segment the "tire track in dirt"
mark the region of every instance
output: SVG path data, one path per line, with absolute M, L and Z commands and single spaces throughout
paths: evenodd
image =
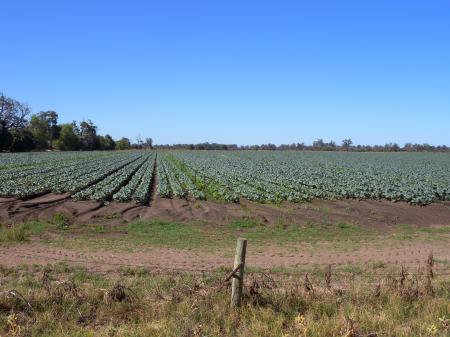
M 117 251 L 110 251 L 74 250 L 63 248 L 51 247 L 38 243 L 30 242 L 18 245 L 0 245 L 0 264 L 10 267 L 21 265 L 44 265 L 63 262 L 72 265 L 85 267 L 90 270 L 106 272 L 113 272 L 120 268 L 133 267 L 139 267 L 154 270 L 205 271 L 212 271 L 222 267 L 226 268 L 232 265 L 233 248 L 226 251 L 204 254 L 200 251 L 183 250 L 159 247 L 133 252 Z M 325 247 L 321 247 L 310 250 L 297 248 L 296 252 L 278 247 L 267 247 L 263 253 L 258 252 L 249 245 L 247 260 L 247 266 L 269 270 L 273 268 L 295 268 L 322 267 L 330 264 L 334 266 L 343 266 L 350 265 L 368 268 L 373 265 L 380 265 L 381 270 L 388 266 L 406 266 L 413 269 L 423 266 L 431 251 L 437 262 L 437 273 L 446 274 L 450 272 L 450 248 L 445 242 L 437 244 L 417 243 L 412 245 L 396 248 L 388 248 L 364 247 L 350 252 L 332 251 Z
M 152 207 L 156 199 L 157 187 L 158 182 L 158 178 L 157 171 L 158 173 L 157 167 L 158 163 L 157 158 L 158 154 L 156 150 L 155 155 L 155 157 L 154 161 L 152 177 L 150 185 L 150 194 L 149 199 L 148 206 Z

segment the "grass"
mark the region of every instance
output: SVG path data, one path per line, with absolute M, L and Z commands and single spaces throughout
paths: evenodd
M 339 223 L 335 224 L 318 224 L 310 223 L 304 226 L 298 225 L 286 225 L 282 223 L 279 223 L 274 226 L 260 226 L 246 227 L 250 229 L 245 232 L 245 236 L 250 240 L 258 242 L 265 241 L 269 241 L 273 243 L 284 244 L 288 243 L 289 244 L 300 242 L 314 243 L 320 241 L 346 241 L 351 236 L 355 242 L 371 238 L 376 234 L 373 230 L 366 228 L 350 224 Z
M 75 249 L 96 249 L 129 250 L 150 248 L 154 246 L 162 246 L 179 249 L 202 250 L 207 251 L 232 247 L 237 237 L 244 236 L 256 244 L 266 244 L 289 245 L 294 246 L 299 243 L 336 242 L 343 245 L 352 247 L 372 238 L 376 234 L 373 230 L 350 224 L 341 223 L 333 224 L 308 224 L 303 226 L 286 224 L 281 221 L 275 224 L 267 224 L 252 218 L 233 219 L 227 226 L 210 225 L 203 222 L 186 223 L 157 220 L 140 220 L 121 225 L 109 225 L 105 223 L 85 225 L 58 227 L 65 230 L 54 231 L 55 224 L 51 228 L 54 232 L 52 238 L 48 242 L 52 244 Z M 353 237 L 353 241 L 348 242 L 348 236 Z
M 258 226 L 262 226 L 264 224 L 259 221 L 255 219 L 249 218 L 240 218 L 242 219 L 237 219 L 232 221 L 229 225 L 230 228 L 235 229 L 240 229 L 253 228 Z
M 423 238 L 427 240 L 437 240 L 445 238 L 450 239 L 450 226 L 414 226 L 406 224 L 400 224 L 392 226 L 392 234 L 394 238 L 399 241 L 403 241 L 412 240 L 418 238 Z
M 27 226 L 24 224 L 20 224 L 16 225 L 13 225 L 9 227 L 5 226 L 1 226 L 0 229 L 0 242 L 20 242 L 25 241 L 26 236 Z
M 53 224 L 48 222 L 42 221 L 33 221 L 30 222 L 15 224 L 8 226 L 4 225 L 0 225 L 0 242 L 7 243 L 14 243 L 23 242 L 27 240 L 31 236 L 35 236 L 40 235 L 46 232 Z
M 247 273 L 242 307 L 238 309 L 229 308 L 230 292 L 229 286 L 217 287 L 225 271 L 200 274 L 175 273 L 162 275 L 128 268 L 109 275 L 97 275 L 81 268 L 72 268 L 61 264 L 56 266 L 0 268 L 0 336 L 32 336 L 36 337 L 77 336 L 121 337 L 128 336 L 209 336 L 275 337 L 284 336 L 365 336 L 372 334 L 389 337 L 444 336 L 450 334 L 450 282 L 446 279 L 432 281 L 433 292 L 426 292 L 423 279 L 419 279 L 418 292 L 410 291 L 415 289 L 414 275 L 407 275 L 405 282 L 400 287 L 398 270 L 391 278 L 398 281 L 386 282 L 378 289 L 374 283 L 366 282 L 366 275 L 346 277 L 345 272 L 332 275 L 330 288 L 326 287 L 323 276 L 310 273 L 309 281 L 314 290 L 306 290 L 303 274 L 294 278 L 275 273 L 265 276 L 259 273 Z M 14 296 L 7 292 L 13 289 L 20 295 Z M 437 334 L 429 333 L 435 329 Z
M 202 237 L 200 229 L 194 225 L 157 220 L 153 221 L 140 221 L 132 222 L 126 226 L 128 236 L 127 240 L 132 243 L 138 244 L 157 245 L 161 245 L 179 248 L 188 248 L 202 246 Z
M 120 337 L 125 336 L 237 336 L 291 336 L 366 336 L 374 332 L 379 336 L 448 336 L 450 332 L 450 293 L 450 280 L 446 279 L 431 279 L 432 292 L 424 273 L 415 275 L 408 274 L 402 284 L 398 268 L 382 261 L 374 261 L 366 265 L 352 264 L 333 266 L 332 287 L 328 289 L 324 281 L 324 267 L 303 265 L 293 268 L 278 266 L 263 270 L 259 268 L 247 268 L 245 294 L 242 308 L 235 310 L 229 307 L 229 286 L 217 287 L 229 270 L 223 269 L 200 274 L 191 274 L 182 272 L 158 274 L 143 268 L 121 268 L 110 274 L 99 275 L 82 268 L 76 268 L 61 264 L 45 267 L 35 266 L 8 268 L 0 267 L 0 336 L 78 336 Z M 121 250 L 132 249 L 142 250 L 148 247 L 167 247 L 179 249 L 218 250 L 232 253 L 237 236 L 245 236 L 254 249 L 273 244 L 303 248 L 322 243 L 332 251 L 336 250 L 336 244 L 349 249 L 368 242 L 408 244 L 410 240 L 449 240 L 450 227 L 422 227 L 399 225 L 381 231 L 349 223 L 308 223 L 304 225 L 286 223 L 281 219 L 273 225 L 248 217 L 231 220 L 228 224 L 214 225 L 202 222 L 186 223 L 157 220 L 147 221 L 140 220 L 120 225 L 109 223 L 106 218 L 98 224 L 74 225 L 63 214 L 56 214 L 49 222 L 31 222 L 9 226 L 0 226 L 0 241 L 6 243 L 20 243 L 31 239 L 44 238 L 50 244 L 79 249 Z M 307 273 L 314 290 L 307 291 L 305 277 Z M 449 262 L 436 260 L 436 268 Z M 9 290 L 15 290 L 17 294 L 12 296 Z
M 397 245 L 415 241 L 450 240 L 450 226 L 432 227 L 421 227 L 405 225 L 396 225 L 386 229 L 376 229 L 345 222 L 329 223 L 330 222 L 308 223 L 303 225 L 287 223 L 280 219 L 274 224 L 266 223 L 256 218 L 246 217 L 234 219 L 225 225 L 212 225 L 205 222 L 193 222 L 189 223 L 158 220 L 138 220 L 123 224 L 108 223 L 108 219 L 104 219 L 97 223 L 79 225 L 71 224 L 69 219 L 61 214 L 55 214 L 50 221 L 29 222 L 8 227 L 0 226 L 0 242 L 19 242 L 26 241 L 29 236 L 41 236 L 48 243 L 55 246 L 62 246 L 66 248 L 81 249 L 123 250 L 127 251 L 162 246 L 171 248 L 210 251 L 218 248 L 225 249 L 232 247 L 237 237 L 246 237 L 252 244 L 263 245 L 277 245 L 293 249 L 300 244 L 313 248 L 318 245 L 327 244 L 333 245 L 333 249 L 347 251 L 359 248 L 368 243 L 375 246 Z

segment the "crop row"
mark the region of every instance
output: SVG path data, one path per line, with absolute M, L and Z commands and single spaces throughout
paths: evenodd
M 73 195 L 73 197 L 79 200 L 84 200 L 88 199 L 95 200 L 109 200 L 121 187 L 126 185 L 126 184 L 136 172 L 144 163 L 148 158 L 145 156 L 143 156 L 128 164 L 111 174 L 106 176 L 106 177 L 97 183 L 92 185 L 85 189 Z
M 385 199 L 423 205 L 437 201 L 450 199 L 450 156 L 446 154 L 385 154 L 328 153 L 278 152 L 209 152 L 181 151 L 170 154 L 199 177 L 204 188 L 220 190 L 218 197 L 227 200 L 234 200 L 236 193 L 239 197 L 261 202 L 277 202 L 285 200 L 297 202 L 315 198 L 328 199 L 354 198 L 359 199 Z
M 150 196 L 150 190 L 153 178 L 154 170 L 155 155 L 150 153 L 144 163 L 136 172 L 132 177 L 128 184 L 124 185 L 118 192 L 113 195 L 113 199 L 117 201 L 123 201 L 134 200 L 142 204 L 147 202 Z
M 56 159 L 43 166 L 31 167 L 27 169 L 27 175 L 17 174 L 17 177 L 10 177 L 7 179 L 3 179 L 0 185 L 0 196 L 7 197 L 17 197 L 21 198 L 33 196 L 41 193 L 50 192 L 60 193 L 67 192 L 73 194 L 94 184 L 104 179 L 128 164 L 141 158 L 143 154 L 136 152 L 105 156 L 91 157 L 88 159 L 82 156 L 81 159 L 61 163 Z M 23 168 L 19 168 L 17 173 L 20 173 Z M 0 177 L 4 171 L 0 170 Z
M 344 198 L 404 201 L 414 204 L 424 205 L 441 200 L 450 200 L 450 155 L 426 153 L 316 153 L 312 152 L 192 151 L 127 151 L 119 152 L 17 154 L 0 154 L 0 197 L 12 197 L 25 198 L 48 192 L 67 193 L 78 199 L 129 201 L 134 200 L 140 203 L 148 203 L 153 185 L 160 197 L 195 199 L 210 199 L 237 202 L 242 198 L 259 202 L 278 202 L 285 201 L 299 202 L 315 199 L 340 199 Z

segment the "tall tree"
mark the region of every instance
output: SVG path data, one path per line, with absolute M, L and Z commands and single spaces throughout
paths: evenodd
M 143 145 L 143 143 L 142 139 L 140 135 L 139 134 L 136 138 L 136 148 L 141 149 L 142 149 Z
M 52 149 L 53 140 L 58 138 L 59 134 L 58 118 L 58 114 L 54 111 L 43 111 L 38 114 L 33 115 L 31 118 L 29 128 L 32 133 L 35 140 L 36 148 L 41 150 L 49 148 Z
M 49 148 L 50 138 L 48 125 L 46 120 L 42 116 L 38 114 L 39 115 L 33 115 L 30 120 L 29 129 L 32 133 L 36 149 L 40 150 L 44 150 Z
M 67 150 L 72 151 L 80 149 L 80 144 L 79 131 L 75 122 L 72 123 L 62 124 L 60 126 L 59 138 L 54 141 L 56 147 L 61 150 Z
M 27 123 L 27 118 L 31 111 L 29 107 L 25 104 L 5 96 L 0 92 L 0 121 L 4 127 L 8 130 L 15 128 L 25 128 Z
M 312 146 L 313 146 L 314 149 L 321 149 L 325 147 L 325 143 L 324 143 L 323 139 L 319 139 L 315 141 L 314 141 Z
M 47 121 L 49 140 L 49 145 L 51 149 L 52 147 L 53 140 L 57 139 L 59 137 L 59 133 L 60 129 L 58 125 L 58 113 L 54 111 L 44 111 L 39 114 L 45 119 L 46 123 Z
M 114 150 L 116 146 L 116 142 L 113 140 L 111 136 L 107 134 L 108 135 L 102 136 L 98 136 L 98 137 L 100 144 L 100 149 L 105 150 Z
M 8 129 L 5 127 L 5 123 L 4 121 L 0 121 L 0 151 L 8 150 L 10 147 L 12 140 L 12 136 Z
M 145 141 L 144 146 L 147 148 L 153 149 L 153 139 L 148 137 L 147 137 Z
M 124 137 L 123 138 L 117 141 L 116 144 L 117 149 L 122 150 L 130 149 L 131 148 L 131 144 L 129 139 Z
M 351 139 L 349 138 L 345 139 L 342 142 L 342 148 L 346 149 L 348 151 L 352 144 L 353 143 Z
M 12 140 L 10 148 L 10 151 L 15 152 L 22 152 L 29 151 L 33 150 L 34 146 L 34 142 L 32 133 L 27 129 L 25 128 L 15 128 L 11 130 Z
M 85 121 L 83 120 L 80 124 L 80 137 L 82 148 L 88 150 L 92 150 L 99 149 L 100 145 L 99 138 L 98 140 L 97 133 L 97 126 L 94 125 L 91 120 Z

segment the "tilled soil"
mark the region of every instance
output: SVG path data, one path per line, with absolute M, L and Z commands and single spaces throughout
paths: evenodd
M 62 213 L 69 217 L 73 223 L 82 223 L 102 221 L 106 218 L 118 222 L 125 222 L 137 219 L 155 219 L 185 222 L 202 221 L 214 224 L 225 224 L 237 218 L 248 217 L 257 219 L 265 223 L 273 224 L 280 221 L 298 224 L 330 222 L 345 222 L 365 226 L 374 226 L 378 228 L 395 224 L 403 224 L 424 226 L 437 225 L 450 225 L 450 202 L 435 203 L 427 206 L 416 206 L 401 202 L 395 203 L 389 201 L 357 200 L 340 200 L 334 201 L 316 200 L 312 202 L 298 204 L 285 202 L 279 205 L 267 204 L 259 204 L 244 200 L 239 204 L 204 201 L 189 201 L 182 199 L 164 199 L 157 197 L 147 207 L 132 202 L 124 203 L 113 202 L 108 204 L 95 201 L 75 201 L 67 194 L 59 195 L 47 194 L 42 196 L 24 201 L 12 198 L 0 198 L 0 224 L 18 223 L 30 220 L 50 220 L 55 212 Z

